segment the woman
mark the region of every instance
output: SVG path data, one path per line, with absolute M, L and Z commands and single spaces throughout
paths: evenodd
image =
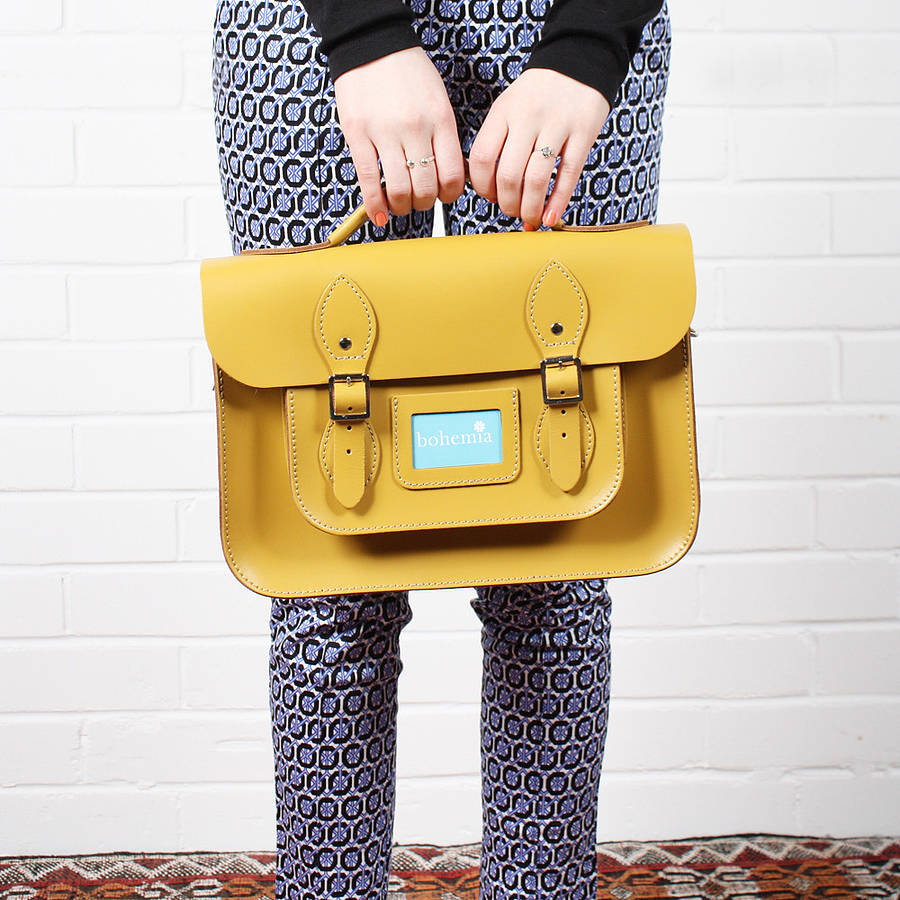
M 668 79 L 671 33 L 666 3 L 659 0 L 452 0 L 217 0 L 212 75 L 221 182 L 234 253 L 254 247 L 297 246 L 321 240 L 363 200 L 370 218 L 346 243 L 431 235 L 435 200 L 440 199 L 446 234 L 546 227 L 562 217 L 582 225 L 656 219 L 663 103 Z M 610 598 L 604 578 L 589 580 L 478 587 L 471 604 L 480 620 L 484 658 L 481 713 L 482 837 L 479 896 L 484 900 L 587 900 L 596 896 L 597 794 L 607 727 L 610 667 Z M 395 803 L 396 696 L 400 631 L 412 619 L 406 591 L 271 600 L 270 692 L 277 809 L 277 898 L 383 900 L 387 896 Z M 464 182 L 464 158 L 468 160 L 471 185 Z

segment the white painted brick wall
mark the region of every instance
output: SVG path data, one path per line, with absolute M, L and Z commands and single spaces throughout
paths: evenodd
M 657 576 L 614 580 L 613 697 L 600 800 L 599 839 L 645 839 L 756 830 L 808 834 L 900 833 L 900 187 L 900 7 L 895 0 L 670 1 L 675 42 L 665 123 L 660 220 L 689 223 L 697 256 L 695 371 L 703 494 L 700 535 L 686 560 Z M 0 731 L 0 854 L 274 847 L 272 761 L 267 702 L 268 601 L 239 585 L 224 565 L 218 540 L 211 368 L 200 317 L 198 261 L 230 252 L 219 189 L 210 103 L 211 0 L 166 0 L 144 5 L 102 0 L 0 0 Z M 457 843 L 480 834 L 478 720 L 481 652 L 470 590 L 414 593 L 414 619 L 402 636 L 396 840 Z

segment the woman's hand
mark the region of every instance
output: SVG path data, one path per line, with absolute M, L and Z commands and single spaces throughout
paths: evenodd
M 554 224 L 563 214 L 582 172 L 588 153 L 599 135 L 610 112 L 610 104 L 600 91 L 555 70 L 535 67 L 525 70 L 496 98 L 479 130 L 468 156 L 470 179 L 476 191 L 499 205 L 508 216 L 522 218 L 526 230 Z M 557 155 L 561 155 L 553 191 L 547 201 L 547 194 Z M 539 149 L 545 145 L 551 148 L 551 157 L 544 157 Z
M 364 204 L 371 220 L 380 226 L 386 225 L 388 208 L 396 215 L 405 215 L 413 208 L 420 210 L 431 208 L 438 196 L 444 202 L 453 202 L 461 193 L 466 182 L 455 117 L 443 80 L 423 48 L 412 47 L 396 51 L 346 71 L 334 80 L 335 98 L 339 121 L 355 166 Z M 435 159 L 423 166 L 418 161 L 433 154 Z M 387 197 L 379 182 L 384 173 Z M 407 167 L 407 158 L 417 161 L 414 168 Z

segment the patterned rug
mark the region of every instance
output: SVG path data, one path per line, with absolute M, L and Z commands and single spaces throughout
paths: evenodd
M 900 837 L 826 838 L 749 834 L 713 838 L 647 842 L 619 842 L 598 844 L 599 898 L 642 900 L 649 898 L 764 900 L 874 898 L 900 900 Z M 114 853 L 65 857 L 41 856 L 0 857 L 0 900 L 159 900 L 274 897 L 274 854 L 248 851 L 244 853 Z M 477 900 L 479 844 L 446 847 L 430 845 L 398 845 L 393 848 L 390 900 Z

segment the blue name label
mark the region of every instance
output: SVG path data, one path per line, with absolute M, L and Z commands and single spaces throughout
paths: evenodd
M 418 469 L 498 463 L 502 461 L 501 416 L 499 409 L 429 413 L 416 413 L 411 416 L 413 467 Z

